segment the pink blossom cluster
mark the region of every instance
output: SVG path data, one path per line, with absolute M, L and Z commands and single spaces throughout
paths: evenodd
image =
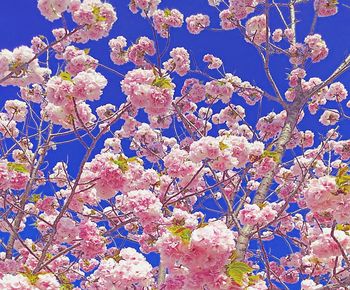
M 12 121 L 12 116 L 6 113 L 0 113 L 0 133 L 2 134 L 3 138 L 14 138 L 18 137 L 19 133 L 19 131 L 17 127 L 16 128 L 17 124 L 13 119 Z
M 8 100 L 5 102 L 5 106 L 4 106 L 10 120 L 12 120 L 16 122 L 24 122 L 26 118 L 26 116 L 28 112 L 27 108 L 27 104 L 25 102 L 17 100 Z
M 155 75 L 153 70 L 148 70 L 139 68 L 129 71 L 121 82 L 122 91 L 127 95 L 130 101 L 135 108 L 144 108 L 147 114 L 157 115 L 166 113 L 169 109 L 172 101 L 175 85 L 171 81 L 169 77 L 162 77 Z
M 184 19 L 183 15 L 179 10 L 175 9 L 169 9 L 161 10 L 157 9 L 153 14 L 153 20 L 154 26 L 156 30 L 160 35 L 160 36 L 164 38 L 168 38 L 170 34 L 169 29 L 172 27 L 181 27 L 183 23 Z
M 276 205 L 272 203 L 265 202 L 264 204 L 259 207 L 258 205 L 254 204 L 245 204 L 243 209 L 240 210 L 238 217 L 240 221 L 243 225 L 260 226 L 262 226 L 274 221 L 278 214 L 278 206 L 276 209 Z
M 220 21 L 220 26 L 225 30 L 230 30 L 234 29 L 238 27 L 238 21 L 236 20 L 234 11 L 231 9 L 225 9 L 221 11 L 219 15 Z
M 275 29 L 273 33 L 272 34 L 272 40 L 275 42 L 280 42 L 283 38 L 284 36 L 289 42 L 293 42 L 293 41 L 295 37 L 294 31 L 291 28 L 288 28 L 284 29 L 284 31 L 281 29 Z
M 341 160 L 346 160 L 350 159 L 350 140 L 344 140 L 336 142 L 333 144 L 334 152 L 338 155 L 339 155 Z
M 0 164 L 0 189 L 4 191 L 11 189 L 16 190 L 20 190 L 24 189 L 26 185 L 29 180 L 29 172 L 30 171 L 26 170 L 27 165 L 23 164 L 18 164 L 16 167 L 16 163 L 11 163 L 1 159 Z M 21 169 L 17 169 L 17 168 L 21 168 Z
M 182 150 L 176 147 L 173 147 L 171 151 L 168 155 L 164 157 L 164 165 L 167 169 L 167 173 L 172 177 L 183 178 L 189 175 L 191 175 L 198 170 L 200 166 L 199 163 L 196 163 L 190 160 L 190 156 L 188 152 L 184 150 Z
M 47 47 L 47 44 L 43 41 L 43 37 L 40 37 L 36 36 L 32 38 L 31 43 L 31 48 L 33 51 L 33 52 L 37 54 L 38 53 L 43 50 Z
M 305 70 L 300 68 L 295 68 L 297 69 L 292 70 L 289 76 L 289 86 L 293 88 L 298 86 L 302 79 L 303 80 L 305 78 L 306 74 Z
M 55 38 L 57 43 L 55 43 L 52 47 L 53 49 L 56 53 L 55 57 L 58 59 L 62 59 L 62 55 L 66 47 L 71 44 L 74 40 L 78 42 L 79 42 L 80 38 L 77 34 L 81 35 L 81 33 L 79 33 L 79 30 L 69 37 L 67 34 L 69 31 L 63 28 L 57 28 L 52 30 L 52 33 Z M 86 39 L 82 38 L 82 42 L 87 41 Z
M 220 99 L 223 103 L 228 103 L 231 98 L 233 93 L 235 92 L 245 100 L 248 105 L 253 105 L 257 103 L 262 97 L 262 93 L 260 89 L 251 85 L 248 81 L 242 81 L 240 78 L 229 73 L 227 73 L 224 78 L 219 79 L 210 81 L 205 84 L 207 98 L 207 102 L 214 103 Z
M 344 231 L 336 230 L 333 232 L 334 238 L 331 235 L 332 229 L 328 228 L 324 228 L 321 234 L 317 236 L 317 239 L 311 243 L 310 247 L 313 254 L 318 257 L 322 259 L 323 258 L 328 258 L 342 255 L 340 248 L 341 247 L 347 254 L 350 250 L 350 237 Z
M 263 117 L 259 119 L 257 123 L 256 128 L 259 132 L 259 135 L 265 140 L 267 140 L 274 137 L 278 135 L 282 129 L 283 126 L 287 115 L 286 111 L 283 111 L 277 114 L 274 112 L 269 113 L 268 115 Z
M 229 258 L 232 252 L 235 248 L 235 235 L 221 220 L 209 222 L 205 227 L 200 227 L 192 231 L 190 239 L 188 243 L 184 242 L 178 237 L 169 232 L 164 233 L 157 242 L 157 246 L 160 252 L 162 261 L 168 268 L 169 272 L 166 278 L 165 285 L 165 289 L 200 289 L 205 285 L 213 289 L 224 289 L 233 283 L 225 273 L 225 265 L 229 263 Z M 180 263 L 183 267 L 177 267 Z
M 222 65 L 222 61 L 221 59 L 216 57 L 211 54 L 206 54 L 205 56 L 204 54 L 203 60 L 204 62 L 209 63 L 208 68 L 211 69 L 217 69 L 221 67 Z
M 245 18 L 251 13 L 255 11 L 255 7 L 260 3 L 264 3 L 264 0 L 229 0 L 229 9 L 234 12 L 236 20 L 241 20 Z
M 51 70 L 47 68 L 40 67 L 39 62 L 37 58 L 35 58 L 35 54 L 32 49 L 26 46 L 20 46 L 11 51 L 4 49 L 0 51 L 0 79 L 1 79 L 10 75 L 12 76 L 1 82 L 2 86 L 12 85 L 17 86 L 26 86 L 33 83 L 40 84 L 44 82 L 46 76 L 48 76 L 51 74 Z
M 187 28 L 190 33 L 193 34 L 198 34 L 201 32 L 210 25 L 210 19 L 208 15 L 199 14 L 195 14 L 188 17 L 185 20 L 187 24 Z
M 319 17 L 323 17 L 332 16 L 336 14 L 337 14 L 338 10 L 337 3 L 338 5 L 338 2 L 333 0 L 314 0 L 314 9 Z
M 213 114 L 212 116 L 212 120 L 214 124 L 221 124 L 225 123 L 226 124 L 228 128 L 233 129 L 237 128 L 239 122 L 243 120 L 245 118 L 246 114 L 245 115 L 245 110 L 242 106 L 238 105 L 233 105 L 227 107 L 223 109 L 217 114 Z
M 127 43 L 126 38 L 122 36 L 118 36 L 117 38 L 110 39 L 108 43 L 111 49 L 110 57 L 113 62 L 118 65 L 122 65 L 128 62 L 128 58 L 127 53 L 128 52 L 123 49 L 127 46 Z
M 223 79 L 214 80 L 210 81 L 205 84 L 207 99 L 209 95 L 209 97 L 211 102 L 216 102 L 219 100 L 226 104 L 230 102 L 232 96 L 235 91 L 235 88 L 233 84 L 226 78 L 221 78 Z
M 107 84 L 107 79 L 101 74 L 97 72 L 92 69 L 87 69 L 89 70 L 79 72 L 72 80 L 66 80 L 61 77 L 63 76 L 55 76 L 51 78 L 47 83 L 47 99 L 55 105 L 60 106 L 72 106 L 72 96 L 77 101 L 84 101 L 89 100 L 91 101 L 98 100 L 102 94 L 102 90 L 104 89 Z
M 108 153 L 97 154 L 95 157 L 90 163 L 86 164 L 86 171 L 92 173 L 90 179 L 94 180 L 95 186 L 96 191 L 98 196 L 102 199 L 108 199 L 114 196 L 119 191 L 123 190 L 126 182 L 126 178 L 123 172 L 122 164 L 117 162 L 123 156 L 119 154 Z
M 266 28 L 266 16 L 267 15 L 263 14 L 261 15 L 255 16 L 251 18 L 247 21 L 245 26 L 246 28 L 246 40 L 253 43 L 257 45 L 260 45 L 266 42 L 269 32 L 268 33 L 268 28 Z
M 145 16 L 152 16 L 153 14 L 156 10 L 161 1 L 162 0 L 130 0 L 129 7 L 130 11 L 135 14 L 140 10 L 142 11 L 142 15 Z
M 313 63 L 318 62 L 326 58 L 328 54 L 329 49 L 328 49 L 326 44 L 324 40 L 323 41 L 321 35 L 317 34 L 313 34 L 313 35 L 307 35 L 304 41 L 308 48 L 308 52 Z
M 145 123 L 141 123 L 134 132 L 131 146 L 130 146 L 133 150 L 137 150 L 137 155 L 140 157 L 145 157 L 151 162 L 156 162 L 160 160 L 160 159 L 164 157 L 164 153 L 167 149 L 164 139 L 160 137 L 160 131 L 152 128 L 149 124 Z
M 325 110 L 321 116 L 320 115 L 319 122 L 325 126 L 334 125 L 338 122 L 340 118 L 340 114 L 339 114 L 338 110 Z
M 159 199 L 154 193 L 149 190 L 137 190 L 133 191 L 126 192 L 122 195 L 116 197 L 116 203 L 117 207 L 121 209 L 125 213 L 132 212 L 138 219 L 144 230 L 144 233 L 150 233 L 154 232 L 157 225 L 161 223 L 163 215 L 162 212 L 162 204 Z
M 43 98 L 43 87 L 38 84 L 33 84 L 33 85 L 25 87 L 21 87 L 20 90 L 20 95 L 22 99 L 35 103 L 41 103 L 41 102 Z
M 91 109 L 89 105 L 84 102 L 79 102 L 75 105 L 70 102 L 70 106 L 64 107 L 56 105 L 52 103 L 47 103 L 42 106 L 41 115 L 45 121 L 52 121 L 53 124 L 60 125 L 66 129 L 72 129 L 81 127 L 86 126 L 91 126 L 95 122 L 96 118 Z
M 53 21 L 62 17 L 62 13 L 66 11 L 70 8 L 71 2 L 75 2 L 76 1 L 68 0 L 38 0 L 38 5 L 37 3 L 38 8 L 43 16 L 50 21 Z
M 136 289 L 141 289 L 145 287 L 151 287 L 154 283 L 151 264 L 147 262 L 145 257 L 134 249 L 129 247 L 116 251 L 113 257 L 108 257 L 102 260 L 101 261 L 97 269 L 89 276 L 87 281 L 83 282 L 82 289 L 96 290 L 101 289 L 121 289 L 139 287 Z
M 234 168 L 232 167 L 239 168 L 244 167 L 251 158 L 260 156 L 263 152 L 264 147 L 263 143 L 256 141 L 250 144 L 244 136 L 231 136 L 224 136 L 216 138 L 210 136 L 204 137 L 194 142 L 190 145 L 189 158 L 194 162 L 198 163 L 205 160 L 211 160 L 211 163 L 214 169 L 222 171 Z
M 290 55 L 290 61 L 292 64 L 299 65 L 304 61 L 309 58 L 314 63 L 318 62 L 326 58 L 329 50 L 325 42 L 319 34 L 314 34 L 312 35 L 308 35 L 304 40 L 305 45 L 300 43 L 293 44 L 288 51 Z
M 317 179 L 311 179 L 308 183 L 306 188 L 304 191 L 304 197 L 307 207 L 310 208 L 313 213 L 320 214 L 328 212 L 338 223 L 347 223 L 349 216 L 349 205 L 350 199 L 348 195 L 341 192 L 336 183 L 336 178 L 332 176 L 327 175 L 321 177 Z
M 86 40 L 98 40 L 108 35 L 113 25 L 117 19 L 116 13 L 112 5 L 106 2 L 101 2 L 101 0 L 84 0 L 80 5 L 76 5 L 71 8 L 73 20 L 79 25 L 83 28 L 77 33 L 81 34 L 78 36 L 83 39 L 81 42 L 86 42 Z
M 81 240 L 81 244 L 78 249 L 81 250 L 81 257 L 88 259 L 94 258 L 98 255 L 103 255 L 106 251 L 106 244 L 107 240 L 102 237 L 102 231 L 98 228 L 96 223 L 95 223 L 90 220 L 83 220 L 79 225 L 79 237 Z
M 91 69 L 86 69 L 88 70 L 79 72 L 74 78 L 66 77 L 66 73 L 62 73 L 49 79 L 47 83 L 47 99 L 49 102 L 42 107 L 42 115 L 57 124 L 60 124 L 67 128 L 82 126 L 94 121 L 96 118 L 92 113 L 91 108 L 84 102 L 87 100 L 93 101 L 99 99 L 102 94 L 102 91 L 107 84 L 106 78 L 101 74 Z
M 348 92 L 344 86 L 341 82 L 335 82 L 330 85 L 328 90 L 325 96 L 326 99 L 328 100 L 340 102 L 346 99 L 348 95 Z
M 66 72 L 70 73 L 73 77 L 74 76 L 81 72 L 86 71 L 89 69 L 95 70 L 96 69 L 98 64 L 98 60 L 87 54 L 87 52 L 83 50 L 81 50 L 73 46 L 67 46 L 63 54 L 63 58 L 67 63 L 65 68 Z
M 186 49 L 182 47 L 176 47 L 171 50 L 170 53 L 171 58 L 162 64 L 167 71 L 173 72 L 174 70 L 178 75 L 183 76 L 187 74 L 190 69 L 190 56 Z
M 187 79 L 186 79 L 181 90 L 181 95 L 185 97 L 190 101 L 196 103 L 197 103 L 205 99 L 205 93 L 206 95 L 205 87 L 198 79 L 191 78 Z
M 221 21 L 220 22 L 220 26 L 225 30 L 231 30 L 236 28 L 240 26 L 239 21 L 242 20 L 247 17 L 250 13 L 254 12 L 256 7 L 259 3 L 263 3 L 265 1 L 257 0 L 259 1 L 253 0 L 230 0 L 228 9 L 225 9 L 220 12 L 219 16 Z M 214 7 L 214 4 L 220 4 L 215 2 L 213 4 Z
M 137 66 L 145 66 L 149 65 L 146 59 L 144 58 L 147 56 L 153 56 L 156 52 L 155 46 L 153 41 L 147 37 L 142 36 L 138 39 L 136 44 L 130 46 L 127 53 L 129 61 L 133 63 Z
M 3 275 L 0 279 L 0 289 L 16 290 L 14 289 L 32 290 L 59 289 L 60 285 L 59 281 L 56 279 L 55 275 L 51 273 L 41 274 L 38 275 L 35 283 L 32 283 L 30 279 L 25 274 L 19 274 L 15 275 L 11 274 L 7 274 Z

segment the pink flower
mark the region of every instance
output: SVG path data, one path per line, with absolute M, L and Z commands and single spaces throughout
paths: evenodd
M 210 21 L 209 16 L 201 14 L 195 14 L 197 15 L 192 15 L 186 18 L 187 28 L 190 33 L 194 34 L 198 34 L 210 25 Z
M 80 72 L 72 79 L 74 84 L 72 94 L 77 100 L 89 100 L 91 101 L 98 100 L 102 94 L 102 90 L 106 87 L 107 83 L 107 79 L 101 74 L 97 72 L 92 69 L 88 69 L 88 70 Z
M 339 120 L 340 116 L 339 112 L 336 110 L 326 110 L 321 116 L 319 119 L 319 122 L 324 125 L 327 126 L 336 124 Z
M 338 12 L 338 8 L 337 6 L 338 2 L 333 0 L 315 0 L 314 3 L 314 9 L 319 17 L 325 17 L 334 15 Z
M 190 58 L 189 54 L 185 48 L 181 47 L 177 47 L 177 48 L 172 49 L 170 53 L 171 59 L 163 63 L 165 69 L 171 72 L 174 71 L 181 76 L 183 76 L 187 74 L 187 73 L 190 69 Z
M 305 38 L 304 42 L 308 47 L 308 52 L 313 63 L 318 62 L 326 58 L 328 54 L 328 50 L 329 51 L 325 42 L 319 34 L 315 34 L 313 35 L 309 35 Z
M 237 20 L 236 20 L 234 12 L 229 9 L 224 9 L 226 10 L 222 10 L 219 15 L 221 21 L 220 22 L 220 26 L 225 30 L 231 30 L 237 28 L 238 26 L 239 25 Z
M 160 35 L 160 36 L 164 38 L 168 38 L 169 36 L 169 29 L 172 27 L 181 27 L 183 23 L 183 14 L 179 11 L 176 9 L 166 9 L 164 10 L 156 10 L 153 14 L 153 22 L 156 30 Z
M 93 274 L 89 276 L 87 282 L 83 285 L 82 289 L 117 289 L 137 287 L 141 289 L 152 285 L 154 281 L 152 270 L 152 266 L 147 262 L 145 257 L 132 248 L 124 248 L 119 251 L 115 249 L 114 256 L 112 253 L 113 259 L 112 257 L 101 260 L 100 264 Z
M 89 39 L 94 40 L 98 40 L 108 35 L 114 23 L 117 19 L 116 13 L 112 5 L 108 3 L 102 2 L 99 0 L 84 0 L 81 4 L 77 9 L 73 11 L 73 20 L 78 24 L 84 26 L 84 28 L 80 32 L 84 37 L 81 42 L 85 42 Z
M 28 110 L 27 109 L 27 104 L 24 102 L 17 100 L 7 100 L 5 103 L 5 109 L 8 114 L 10 119 L 15 121 L 18 122 L 23 122 L 25 121 Z
M 128 72 L 125 76 L 124 80 L 121 81 L 122 90 L 129 98 L 131 103 L 137 108 L 145 108 L 145 111 L 149 114 L 155 115 L 167 112 L 170 107 L 174 91 L 175 86 L 168 77 L 161 77 L 155 76 L 153 70 L 137 69 Z
M 72 0 L 39 0 L 38 3 L 38 7 L 40 11 L 43 16 L 50 21 L 53 21 L 57 19 L 61 18 L 61 14 L 67 10 L 71 1 Z
M 273 41 L 278 42 L 280 42 L 281 41 L 283 36 L 283 32 L 282 29 L 277 29 L 273 31 L 272 37 Z
M 255 16 L 253 17 L 248 20 L 246 24 L 246 40 L 250 42 L 252 42 L 258 45 L 262 45 L 261 44 L 266 42 L 266 38 L 268 37 L 267 33 L 266 22 L 266 18 L 265 14 L 261 14 L 263 15 Z
M 221 67 L 222 65 L 222 60 L 220 58 L 214 57 L 214 56 L 210 54 L 206 54 L 205 56 L 204 54 L 203 60 L 204 62 L 208 62 L 209 63 L 208 68 L 211 69 L 217 69 Z
M 128 59 L 136 65 L 139 66 L 147 66 L 148 62 L 144 59 L 146 55 L 153 56 L 156 52 L 155 46 L 153 41 L 146 37 L 140 37 L 137 42 L 137 43 L 133 45 L 128 49 L 128 54 L 127 52 Z
M 326 97 L 327 100 L 334 100 L 338 102 L 345 100 L 348 95 L 348 93 L 343 84 L 339 82 L 334 82 L 336 83 L 331 84 L 327 93 L 325 97 Z
M 126 38 L 122 36 L 118 36 L 117 38 L 111 39 L 109 41 L 109 43 L 108 43 L 111 49 L 110 57 L 113 62 L 118 65 L 122 65 L 128 62 L 127 51 L 124 50 L 124 49 L 127 45 L 127 43 Z

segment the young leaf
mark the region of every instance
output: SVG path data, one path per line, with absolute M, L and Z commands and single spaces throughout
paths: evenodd
M 340 190 L 347 194 L 350 193 L 350 175 L 346 173 L 349 171 L 347 166 L 340 169 L 339 170 L 336 177 L 336 184 Z
M 264 151 L 261 157 L 264 158 L 264 157 L 268 157 L 272 158 L 275 162 L 279 162 L 280 160 L 280 155 L 279 153 L 274 151 L 264 150 Z
M 191 229 L 182 226 L 178 226 L 174 225 L 167 228 L 173 235 L 174 235 L 181 238 L 182 242 L 183 242 L 186 244 L 188 244 L 190 241 L 191 236 L 192 232 Z
M 222 151 L 228 148 L 229 148 L 229 146 L 223 142 L 221 140 L 219 143 L 219 149 Z
M 124 157 L 121 155 L 120 155 L 117 160 L 113 159 L 111 160 L 116 164 L 117 164 L 120 170 L 124 173 L 129 169 L 128 163 L 128 159 Z
M 62 78 L 61 79 L 68 81 L 72 81 L 72 78 L 70 73 L 63 71 L 58 75 Z
M 252 272 L 253 270 L 250 266 L 242 262 L 240 262 L 232 261 L 231 263 L 226 266 L 226 271 L 227 275 L 233 279 L 238 285 L 242 286 L 243 284 L 243 279 L 244 275 Z
M 9 162 L 7 163 L 7 167 L 10 171 L 11 170 L 23 173 L 28 173 L 29 171 L 24 164 L 11 162 Z
M 172 89 L 173 87 L 170 80 L 166 78 L 162 77 L 156 77 L 154 81 L 152 83 L 153 86 L 159 87 L 165 89 Z

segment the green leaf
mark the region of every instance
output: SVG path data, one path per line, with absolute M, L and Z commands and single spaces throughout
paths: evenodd
M 340 190 L 344 192 L 346 194 L 350 193 L 350 175 L 346 173 L 348 172 L 348 166 L 342 168 L 340 168 L 337 174 L 336 179 L 336 184 Z
M 68 81 L 72 81 L 72 78 L 70 73 L 63 71 L 58 75 L 62 78 L 61 79 Z
M 29 171 L 24 164 L 11 162 L 9 162 L 7 163 L 7 167 L 10 171 L 11 170 L 23 173 L 28 173 Z
M 129 168 L 129 167 L 128 163 L 133 162 L 137 162 L 141 164 L 143 163 L 135 156 L 136 157 L 125 158 L 124 156 L 120 155 L 119 156 L 117 160 L 113 159 L 111 159 L 112 162 L 118 165 L 118 166 L 123 173 L 125 173 Z
M 167 228 L 172 234 L 180 238 L 181 238 L 182 242 L 186 244 L 188 244 L 190 241 L 191 236 L 192 232 L 189 228 L 181 226 L 174 225 Z
M 263 278 L 259 275 L 250 275 L 248 278 L 248 285 L 251 286 L 255 285 L 256 283 L 262 279 Z
M 106 17 L 101 16 L 101 14 L 100 7 L 95 6 L 92 11 L 92 12 L 95 17 L 95 19 L 97 22 L 106 21 Z
M 35 203 L 39 201 L 41 197 L 41 194 L 33 194 L 31 197 L 30 201 L 34 202 Z
M 120 154 L 117 160 L 113 159 L 112 161 L 117 165 L 118 165 L 119 169 L 124 173 L 129 169 L 128 163 L 127 160 L 129 160 L 121 155 Z
M 32 285 L 35 285 L 39 278 L 39 274 L 34 274 L 28 269 L 25 270 L 27 271 L 21 274 L 23 275 L 29 280 Z
M 172 89 L 173 87 L 171 83 L 171 80 L 167 79 L 169 78 L 160 77 L 156 77 L 154 81 L 152 83 L 153 86 L 159 87 L 165 89 Z
M 86 55 L 88 55 L 90 52 L 90 48 L 86 48 L 83 50 Z
M 231 263 L 226 266 L 226 272 L 228 276 L 232 278 L 232 280 L 238 284 L 240 286 L 244 285 L 243 284 L 243 279 L 244 275 L 252 272 L 253 270 L 250 266 L 245 263 L 232 261 Z
M 350 229 L 350 225 L 348 224 L 337 224 L 336 226 L 336 230 L 345 231 L 349 231 Z
M 70 290 L 74 289 L 74 286 L 71 284 L 64 284 L 60 285 L 60 286 L 59 290 Z
M 133 156 L 135 157 L 131 157 L 127 159 L 127 162 L 137 162 L 141 164 L 142 164 L 142 161 L 139 160 L 137 156 Z
M 264 151 L 261 157 L 264 158 L 264 157 L 268 157 L 272 158 L 276 163 L 280 162 L 280 159 L 281 155 L 277 152 L 268 150 L 264 150 Z
M 223 142 L 221 140 L 219 143 L 219 149 L 222 151 L 228 148 L 229 148 L 229 146 Z
M 171 10 L 167 8 L 167 9 L 164 10 L 164 14 L 166 18 L 167 17 L 171 16 Z

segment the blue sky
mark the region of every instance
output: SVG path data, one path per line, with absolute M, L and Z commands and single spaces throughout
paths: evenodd
M 241 36 L 238 30 L 223 32 L 205 31 L 199 35 L 192 35 L 183 29 L 172 29 L 171 47 L 182 46 L 186 48 L 202 69 L 206 68 L 201 59 L 207 52 L 223 59 L 226 71 L 237 75 L 241 78 L 259 86 L 271 93 L 273 92 L 266 78 L 261 60 L 254 47 L 248 44 Z M 50 22 L 40 15 L 34 0 L 2 0 L 0 14 L 0 49 L 6 48 L 11 50 L 20 45 L 30 45 L 30 41 L 33 36 L 44 35 L 53 40 L 51 30 L 61 26 L 61 21 Z M 316 33 L 321 33 L 330 51 L 326 60 L 309 66 L 307 79 L 315 76 L 325 79 L 342 61 L 350 51 L 350 8 L 340 6 L 339 12 L 335 17 L 319 18 L 316 28 Z M 111 32 L 109 37 L 97 42 L 91 42 L 79 47 L 91 49 L 90 54 L 99 59 L 100 63 L 114 67 L 109 58 L 108 39 L 123 35 L 128 39 L 128 43 L 135 42 L 137 38 L 144 35 L 151 37 L 151 31 L 145 20 L 139 15 L 133 15 L 128 8 L 128 0 L 110 0 L 109 3 L 116 7 L 118 19 Z M 213 8 L 208 6 L 206 0 L 163 0 L 159 8 L 177 8 L 186 16 L 197 13 L 210 14 L 212 27 L 219 28 L 218 12 Z M 125 100 L 125 96 L 121 93 L 119 83 L 121 79 L 105 70 L 99 70 L 108 78 L 109 83 L 99 104 L 110 103 L 115 103 L 119 104 Z M 287 58 L 280 56 L 273 56 L 271 60 L 272 73 L 281 91 L 284 92 L 288 87 L 287 74 L 290 70 L 291 66 Z M 312 3 L 302 5 L 297 13 L 297 41 L 302 42 L 309 30 L 313 15 Z M 51 156 L 53 165 L 55 159 L 59 161 L 69 156 L 72 165 L 79 163 L 79 157 L 83 152 L 80 145 L 67 147 L 61 153 Z M 315 132 L 325 132 L 329 129 L 317 123 L 320 112 L 315 117 L 306 117 L 300 125 L 303 130 L 309 129 Z M 247 111 L 247 120 L 255 124 L 258 113 L 258 106 L 250 107 L 244 104 L 240 97 L 235 96 L 232 100 L 233 103 L 243 105 Z M 18 89 L 11 87 L 1 88 L 0 108 L 5 101 L 16 97 Z M 281 108 L 264 100 L 262 108 L 264 115 L 272 110 L 279 111 Z M 282 27 L 278 17 L 277 13 L 271 13 L 272 29 Z M 349 91 L 350 72 L 346 72 L 340 79 Z M 176 77 L 177 95 L 185 78 Z M 347 126 L 342 132 L 345 137 L 350 137 Z M 127 66 L 119 70 L 125 72 L 132 67 Z M 262 13 L 262 8 L 258 8 L 257 14 Z M 56 70 L 54 61 L 52 71 Z M 280 255 L 284 250 L 280 248 Z M 164 41 L 160 42 L 164 45 Z

